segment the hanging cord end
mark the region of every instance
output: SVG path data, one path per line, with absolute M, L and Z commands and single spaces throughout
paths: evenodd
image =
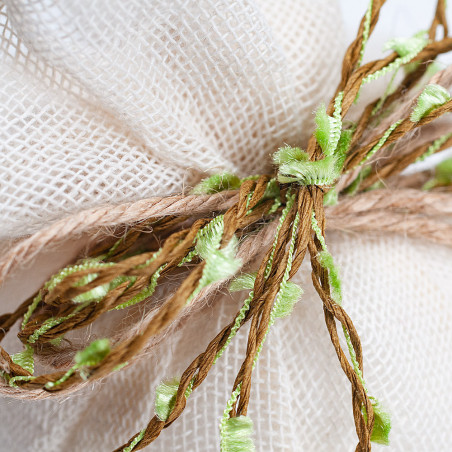
M 255 446 L 252 438 L 253 432 L 253 422 L 249 417 L 241 415 L 237 417 L 229 418 L 222 423 L 221 430 L 221 452 L 255 452 Z

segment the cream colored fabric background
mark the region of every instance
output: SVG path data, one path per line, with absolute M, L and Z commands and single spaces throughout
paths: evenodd
M 312 131 L 312 110 L 331 93 L 345 46 L 338 5 L 330 0 L 285 0 L 121 1 L 13 0 L 2 5 L 0 115 L 1 144 L 0 181 L 1 237 L 5 239 L 31 232 L 63 216 L 93 206 L 177 192 L 209 172 L 223 167 L 244 174 L 262 172 L 269 164 L 269 154 L 283 143 L 300 144 Z M 379 397 L 393 415 L 392 450 L 452 451 L 448 411 L 452 403 L 452 333 L 448 324 L 452 316 L 450 303 L 452 262 L 452 250 L 393 236 L 384 238 L 336 233 L 327 236 L 344 280 L 344 303 L 361 335 L 365 357 L 365 373 L 371 393 Z M 220 294 L 213 303 L 189 318 L 176 333 L 136 366 L 124 369 L 103 382 L 90 385 L 66 399 L 29 402 L 1 399 L 0 450 L 13 451 L 110 451 L 144 427 L 153 413 L 153 391 L 162 378 L 177 376 L 236 311 L 242 299 Z M 312 289 L 307 265 L 297 276 L 306 293 L 290 318 L 279 320 L 271 332 L 256 369 L 249 414 L 255 422 L 257 451 L 354 451 L 354 435 L 349 386 L 340 369 L 324 325 L 321 302 Z M 147 450 L 197 452 L 218 450 L 218 423 L 243 355 L 243 331 L 201 387 L 190 398 L 184 414 Z M 2 313 L 15 306 L 64 260 L 65 250 L 58 250 L 39 258 L 34 269 L 24 271 L 0 289 Z M 9 351 L 20 349 L 13 337 L 5 343 Z M 77 242 L 65 246 L 76 250 Z

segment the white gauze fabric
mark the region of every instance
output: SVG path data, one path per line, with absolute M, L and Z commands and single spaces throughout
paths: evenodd
M 269 154 L 283 143 L 301 144 L 312 131 L 312 110 L 334 90 L 342 51 L 338 6 L 331 0 L 231 1 L 39 1 L 11 0 L 2 5 L 0 112 L 1 132 L 0 191 L 1 235 L 4 239 L 31 232 L 54 220 L 89 207 L 179 192 L 206 174 L 222 168 L 247 175 L 264 171 L 269 165 Z M 452 450 L 448 410 L 452 403 L 452 332 L 447 322 L 452 318 L 451 294 L 452 249 L 395 236 L 379 237 L 333 233 L 326 238 L 342 273 L 345 305 L 362 339 L 366 379 L 371 394 L 379 398 L 392 416 L 391 451 L 447 452 Z M 14 452 L 111 451 L 142 429 L 153 415 L 155 385 L 164 379 L 178 375 L 232 317 L 245 296 L 218 295 L 212 303 L 191 315 L 146 358 L 62 400 L 23 401 L 1 398 L 0 409 L 6 420 L 0 424 L 0 449 Z M 339 452 L 354 450 L 356 442 L 351 407 L 350 386 L 340 368 L 324 324 L 322 304 L 312 287 L 308 265 L 304 265 L 295 279 L 306 292 L 290 317 L 278 320 L 270 332 L 254 374 L 249 413 L 254 422 L 256 451 Z M 219 450 L 218 424 L 244 354 L 246 328 L 234 341 L 203 384 L 190 397 L 183 415 L 145 450 L 163 452 L 202 452 Z M 39 256 L 33 275 L 29 267 L 0 289 L 1 312 L 9 312 L 42 283 L 46 260 Z M 20 351 L 19 341 L 10 334 L 3 345 L 11 352 Z M 66 254 L 60 250 L 46 257 L 54 269 Z M 376 445 L 373 450 L 388 450 Z
M 342 51 L 338 8 L 334 2 L 323 0 L 314 4 L 309 0 L 258 1 L 242 0 L 133 0 L 125 2 L 121 0 L 7 0 L 0 3 L 0 141 L 2 148 L 0 164 L 0 184 L 1 238 L 30 233 L 65 215 L 107 203 L 118 203 L 179 192 L 220 168 L 245 176 L 269 170 L 269 155 L 284 143 L 300 144 L 312 133 L 313 109 L 333 91 L 338 77 L 337 67 Z

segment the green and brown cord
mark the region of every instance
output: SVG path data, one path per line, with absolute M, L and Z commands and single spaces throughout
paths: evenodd
M 156 391 L 155 416 L 116 451 L 128 452 L 142 449 L 154 441 L 162 431 L 179 417 L 189 401 L 189 395 L 199 387 L 241 327 L 250 324 L 245 354 L 220 423 L 221 451 L 226 452 L 255 450 L 252 435 L 252 422 L 247 413 L 252 387 L 252 373 L 272 324 L 279 318 L 289 315 L 302 294 L 302 289 L 290 281 L 299 269 L 307 253 L 311 263 L 313 284 L 323 304 L 326 325 L 340 364 L 351 385 L 352 406 L 358 441 L 355 451 L 371 451 L 371 442 L 389 444 L 390 420 L 377 399 L 369 394 L 364 378 L 362 349 L 359 335 L 345 309 L 338 270 L 328 249 L 325 237 L 325 206 L 351 201 L 383 184 L 396 180 L 406 167 L 452 145 L 452 133 L 438 135 L 428 142 L 397 153 L 393 147 L 411 132 L 452 111 L 452 101 L 449 92 L 438 83 L 428 83 L 412 100 L 406 113 L 380 129 L 410 91 L 418 90 L 432 61 L 440 54 L 452 50 L 452 43 L 445 18 L 445 0 L 439 0 L 430 29 L 411 38 L 394 39 L 386 46 L 393 52 L 382 59 L 362 64 L 365 46 L 378 20 L 384 0 L 372 0 L 354 39 L 344 57 L 340 83 L 328 106 L 319 106 L 316 116 L 316 129 L 305 150 L 298 147 L 283 147 L 274 154 L 275 174 L 241 178 L 227 173 L 217 174 L 201 182 L 192 192 L 198 196 L 237 193 L 236 201 L 227 208 L 207 215 L 157 215 L 129 226 L 118 240 L 99 235 L 98 243 L 87 256 L 60 270 L 32 297 L 21 304 L 15 312 L 0 317 L 0 340 L 17 321 L 21 321 L 19 336 L 25 350 L 11 356 L 0 346 L 2 385 L 15 393 L 40 390 L 53 395 L 75 389 L 85 382 L 105 377 L 133 361 L 150 341 L 165 331 L 189 304 L 203 295 L 208 289 L 229 282 L 231 291 L 249 291 L 242 307 L 179 377 L 159 385 Z M 153 314 L 124 338 L 100 338 L 73 353 L 72 363 L 62 370 L 40 375 L 34 375 L 34 358 L 58 353 L 65 334 L 88 325 L 110 310 L 121 310 L 149 300 L 159 284 L 171 275 L 178 275 L 180 283 L 172 295 L 154 308 Z M 366 106 L 356 123 L 346 120 L 347 113 L 358 97 L 362 85 L 406 66 L 406 74 L 399 86 L 390 86 L 383 95 Z M 255 273 L 239 273 L 244 263 L 238 255 L 241 243 L 270 227 L 275 228 L 275 237 Z M 447 161 L 439 166 L 433 179 L 423 182 L 424 190 L 451 192 L 452 163 Z M 136 246 L 150 231 L 158 237 L 143 249 Z M 436 40 L 438 26 L 443 28 L 444 38 Z M 341 345 L 340 334 L 345 336 L 346 350 Z

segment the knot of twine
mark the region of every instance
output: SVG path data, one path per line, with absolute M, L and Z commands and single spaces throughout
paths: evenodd
M 4 281 L 20 265 L 31 261 L 39 252 L 69 235 L 98 232 L 86 256 L 53 275 L 38 292 L 21 304 L 14 312 L 0 316 L 0 340 L 17 321 L 21 321 L 19 336 L 25 350 L 11 356 L 0 346 L 1 392 L 19 397 L 49 397 L 75 390 L 85 382 L 100 379 L 129 364 L 154 341 L 188 308 L 208 296 L 227 280 L 233 279 L 229 290 L 248 290 L 243 306 L 178 378 L 161 384 L 156 391 L 155 417 L 116 451 L 128 452 L 144 448 L 182 414 L 190 394 L 199 387 L 243 324 L 250 322 L 246 352 L 220 425 L 222 452 L 254 450 L 251 420 L 246 416 L 251 392 L 251 376 L 272 324 L 279 318 L 289 315 L 303 290 L 291 281 L 308 252 L 312 270 L 312 282 L 324 306 L 325 322 L 340 365 L 351 384 L 353 413 L 358 440 L 356 451 L 371 451 L 371 441 L 387 444 L 391 421 L 376 398 L 369 395 L 363 375 L 363 352 L 356 328 L 344 309 L 339 273 L 325 241 L 326 214 L 331 228 L 401 232 L 452 245 L 451 223 L 441 219 L 452 214 L 451 187 L 452 163 L 441 164 L 432 180 L 427 172 L 412 176 L 399 175 L 408 165 L 452 146 L 452 133 L 438 134 L 426 141 L 409 134 L 419 127 L 424 131 L 433 120 L 452 110 L 452 101 L 445 87 L 452 82 L 452 68 L 437 73 L 418 97 L 407 95 L 422 79 L 436 56 L 452 49 L 452 38 L 447 37 L 444 0 L 439 0 L 429 34 L 417 34 L 414 38 L 391 41 L 387 47 L 395 51 L 385 58 L 361 65 L 365 45 L 377 22 L 384 0 L 372 0 L 359 28 L 358 34 L 344 56 L 341 81 L 328 107 L 322 106 L 316 111 L 316 130 L 305 149 L 284 146 L 273 155 L 278 174 L 252 176 L 244 179 L 223 172 L 200 182 L 191 195 L 145 200 L 133 204 L 97 209 L 66 219 L 18 243 L 0 261 L 0 280 Z M 144 318 L 112 337 L 99 339 L 75 350 L 63 339 L 66 333 L 86 327 L 111 310 L 128 310 L 150 299 L 157 288 L 168 276 L 178 274 L 180 283 L 174 293 L 160 304 L 149 306 Z M 343 121 L 363 85 L 408 63 L 410 67 L 401 83 L 365 107 L 357 123 Z M 237 275 L 265 246 L 266 252 L 256 272 Z M 34 361 L 38 356 L 56 369 L 51 373 L 34 375 Z M 404 136 L 411 139 L 399 152 L 390 154 L 394 143 L 403 143 Z M 98 231 L 114 226 L 119 239 Z M 346 352 L 340 342 L 337 321 L 341 325 L 347 348 Z M 435 41 L 437 26 L 443 26 L 445 38 Z

